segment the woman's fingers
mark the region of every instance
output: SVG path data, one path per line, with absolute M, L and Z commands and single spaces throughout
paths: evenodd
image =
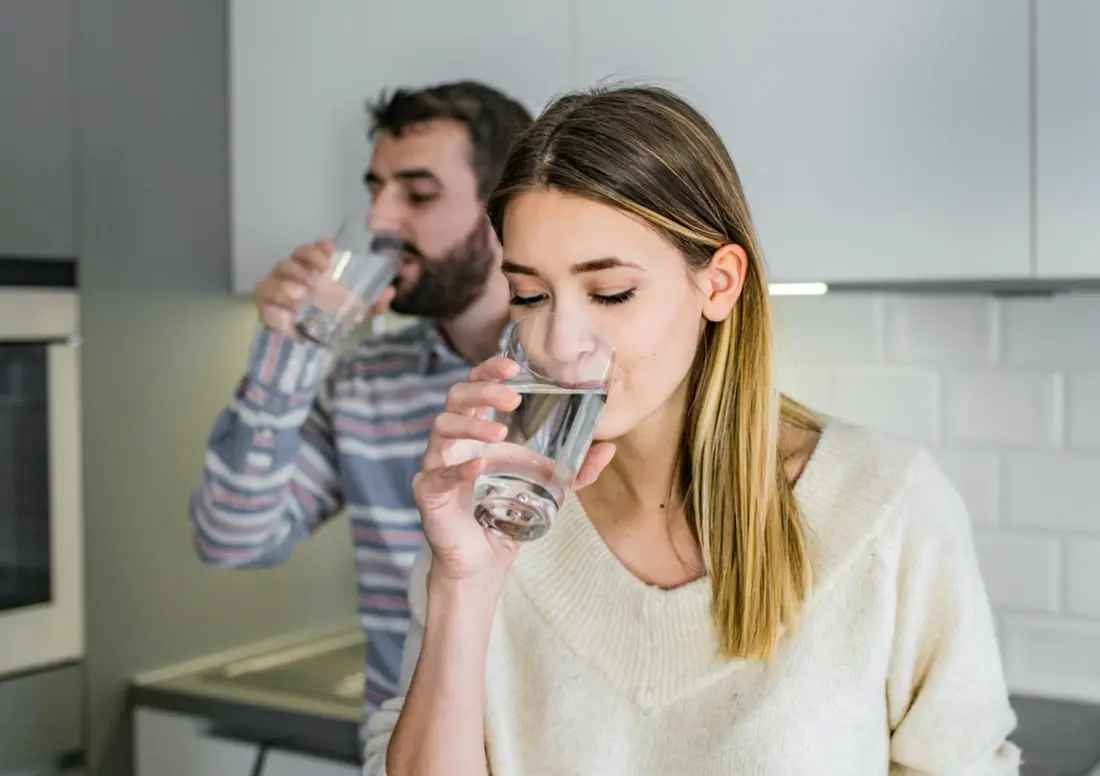
M 501 380 L 512 378 L 519 372 L 519 365 L 513 360 L 501 355 L 495 355 L 477 365 L 472 369 L 468 378 L 470 382 Z
M 458 464 L 420 471 L 414 476 L 412 483 L 415 501 L 422 512 L 432 512 L 448 506 L 463 492 L 470 493 L 477 478 L 485 466 L 483 459 L 476 458 Z
M 502 424 L 476 417 L 445 412 L 436 417 L 424 457 L 423 466 L 427 469 L 440 468 L 477 457 L 485 443 L 500 441 L 508 431 Z
M 449 390 L 444 411 L 472 415 L 479 409 L 491 408 L 506 412 L 513 410 L 518 406 L 520 400 L 518 394 L 511 388 L 498 382 L 463 382 L 455 385 Z
M 466 439 L 487 442 L 501 441 L 504 437 L 508 429 L 502 424 L 491 420 L 451 413 L 442 413 L 436 417 L 433 426 L 433 431 L 438 437 L 446 439 Z

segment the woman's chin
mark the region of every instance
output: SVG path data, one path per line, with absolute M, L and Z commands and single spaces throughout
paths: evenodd
M 621 437 L 630 430 L 628 426 L 620 422 L 614 417 L 609 417 L 605 414 L 601 419 L 596 429 L 593 437 L 594 441 L 601 442 L 613 442 Z

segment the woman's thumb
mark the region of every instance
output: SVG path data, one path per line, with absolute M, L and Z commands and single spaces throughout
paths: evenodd
M 615 444 L 608 442 L 597 442 L 591 446 L 575 480 L 574 490 L 579 490 L 593 483 L 615 455 Z
M 474 481 L 484 467 L 484 461 L 480 457 L 465 462 L 428 471 L 417 472 L 412 481 L 414 496 L 418 506 L 422 512 L 439 509 L 449 504 L 460 493 L 467 491 L 472 492 Z

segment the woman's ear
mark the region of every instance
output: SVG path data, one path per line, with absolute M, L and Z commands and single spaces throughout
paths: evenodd
M 734 244 L 727 244 L 717 249 L 704 272 L 705 278 L 704 291 L 709 295 L 701 310 L 705 318 L 713 322 L 719 322 L 728 317 L 741 294 L 748 264 L 747 254 L 741 246 Z

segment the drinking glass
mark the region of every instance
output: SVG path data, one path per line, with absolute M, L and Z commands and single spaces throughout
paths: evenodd
M 299 308 L 295 328 L 301 337 L 326 347 L 332 347 L 353 328 L 385 288 L 392 283 L 400 265 L 403 240 L 391 233 L 375 233 L 366 226 L 366 215 L 360 214 L 344 219 L 334 239 L 335 246 L 328 269 L 319 279 L 311 295 Z
M 529 541 L 542 537 L 549 529 L 586 456 L 604 408 L 615 356 L 609 339 L 570 316 L 541 311 L 512 324 L 503 354 L 520 365 L 518 374 L 503 382 L 520 396 L 519 406 L 511 412 L 493 410 L 490 417 L 508 428 L 504 440 L 486 444 L 483 453 L 485 468 L 474 485 L 475 518 L 487 529 L 516 541 Z

